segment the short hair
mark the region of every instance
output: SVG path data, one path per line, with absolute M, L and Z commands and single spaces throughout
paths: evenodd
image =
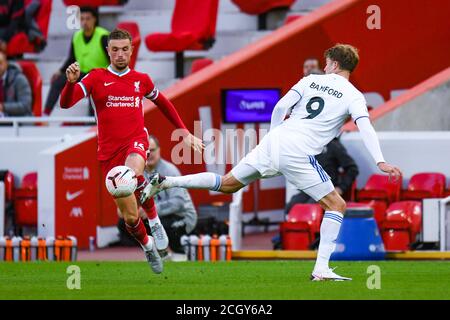
M 157 137 L 151 134 L 149 134 L 148 138 L 150 140 L 148 141 L 153 140 L 158 148 L 160 147 L 159 140 L 156 138 Z
M 315 61 L 319 64 L 320 63 L 318 58 L 314 57 L 309 57 L 305 59 L 304 62 L 305 63 L 307 61 Z
M 90 13 L 98 20 L 99 13 L 97 8 L 87 6 L 84 6 L 80 7 L 80 13 Z
M 108 37 L 108 43 L 112 40 L 116 40 L 127 39 L 131 42 L 132 42 L 132 38 L 129 32 L 125 30 L 116 28 L 112 31 L 111 32 Z
M 350 72 L 353 72 L 357 65 L 359 61 L 358 49 L 350 45 L 346 44 L 341 44 L 339 43 L 334 46 L 326 50 L 324 54 L 325 57 L 337 62 L 342 70 L 346 70 Z

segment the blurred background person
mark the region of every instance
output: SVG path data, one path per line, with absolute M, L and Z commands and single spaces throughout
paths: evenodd
M 156 208 L 160 219 L 169 238 L 169 247 L 171 250 L 170 259 L 174 261 L 186 261 L 187 257 L 181 244 L 180 240 L 183 235 L 191 233 L 194 229 L 197 223 L 197 213 L 191 198 L 187 190 L 183 188 L 172 188 L 161 192 L 154 197 Z M 181 174 L 175 165 L 161 158 L 159 140 L 154 136 L 149 134 L 149 154 L 144 172 L 144 176 L 148 179 L 151 174 L 156 171 L 163 175 L 180 176 Z M 119 229 L 121 232 L 121 243 L 126 244 L 135 243 L 135 240 L 125 231 L 123 218 L 119 220 Z M 140 214 L 147 229 L 147 233 L 150 233 L 149 223 L 144 211 L 140 209 Z
M 50 115 L 66 82 L 65 71 L 67 67 L 76 61 L 79 63 L 81 72 L 79 81 L 82 78 L 94 68 L 106 68 L 109 64 L 109 58 L 106 47 L 109 31 L 99 26 L 98 11 L 96 8 L 86 7 L 80 7 L 80 13 L 81 30 L 75 32 L 72 38 L 69 54 L 65 62 L 62 66 L 51 78 L 51 85 L 44 107 L 44 115 Z M 90 115 L 93 115 L 93 111 L 90 107 Z
M 309 58 L 305 60 L 303 66 L 303 76 L 305 77 L 311 74 L 324 74 L 324 73 L 320 67 L 319 60 L 316 58 Z
M 32 95 L 31 88 L 27 79 L 18 65 L 12 62 L 8 62 L 6 53 L 0 51 L 0 117 L 11 116 L 32 116 Z
M 24 0 L 0 0 L 0 51 L 6 52 L 7 44 L 12 37 L 23 29 L 25 24 L 25 9 Z

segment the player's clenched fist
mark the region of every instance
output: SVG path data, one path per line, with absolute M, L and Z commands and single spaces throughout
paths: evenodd
M 72 64 L 66 69 L 66 76 L 68 81 L 72 83 L 76 82 L 79 79 L 80 75 L 80 67 L 78 63 L 79 62 L 76 62 Z

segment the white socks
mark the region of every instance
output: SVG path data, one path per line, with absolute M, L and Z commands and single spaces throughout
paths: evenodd
M 168 177 L 164 180 L 162 184 L 164 188 L 181 187 L 185 188 L 202 189 L 208 189 L 214 191 L 218 191 L 221 186 L 221 176 L 217 174 L 208 172 L 201 173 L 183 176 Z
M 145 244 L 140 244 L 144 251 L 151 251 L 153 247 L 153 242 L 150 235 L 148 235 L 148 240 L 146 244 L 144 245 Z
M 321 270 L 325 270 L 329 268 L 329 260 L 331 255 L 334 251 L 336 247 L 336 240 L 338 236 L 343 218 L 343 214 L 339 212 L 335 211 L 326 211 L 321 225 L 320 234 L 320 242 L 318 251 L 317 258 L 314 270 L 316 271 Z

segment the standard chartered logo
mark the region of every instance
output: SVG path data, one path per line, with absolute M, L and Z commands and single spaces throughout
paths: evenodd
M 140 98 L 136 96 L 117 96 L 109 95 L 106 103 L 106 107 L 110 108 L 111 107 L 134 107 L 138 108 L 140 105 Z

